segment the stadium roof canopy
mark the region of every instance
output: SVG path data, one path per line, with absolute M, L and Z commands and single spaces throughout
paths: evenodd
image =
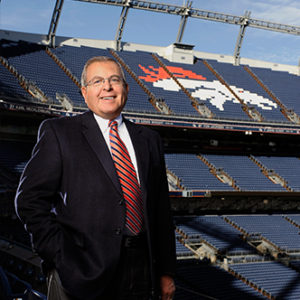
M 296 35 L 300 35 L 300 27 L 298 26 L 288 25 L 257 19 L 250 18 L 251 12 L 247 10 L 243 16 L 238 16 L 193 8 L 191 0 L 187 0 L 186 4 L 182 6 L 154 2 L 143 0 L 73 0 L 76 1 L 87 2 L 101 4 L 119 6 L 123 8 L 120 16 L 119 23 L 116 33 L 115 39 L 116 43 L 116 50 L 120 50 L 121 40 L 129 9 L 136 9 L 181 16 L 181 20 L 178 31 L 176 43 L 181 43 L 187 21 L 189 17 L 207 20 L 217 22 L 221 22 L 240 26 L 240 29 L 235 48 L 234 56 L 236 64 L 239 64 L 240 53 L 243 40 L 245 33 L 246 27 L 250 27 L 289 34 Z M 51 46 L 55 45 L 55 35 L 57 26 L 63 5 L 64 0 L 56 0 L 56 4 L 54 9 L 49 29 L 48 38 Z

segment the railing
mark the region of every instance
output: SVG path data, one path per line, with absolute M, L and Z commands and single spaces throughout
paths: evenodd
M 298 115 L 294 112 L 291 113 L 291 111 L 287 109 L 284 105 L 274 94 L 258 77 L 248 66 L 244 66 L 244 68 L 252 77 L 264 90 L 279 106 L 281 109 L 281 113 L 290 121 L 300 124 L 300 119 Z
M 49 98 L 45 95 L 43 91 L 39 88 L 32 82 L 28 80 L 21 74 L 19 72 L 15 67 L 10 64 L 8 60 L 1 56 L 0 57 L 0 62 L 10 73 L 16 77 L 21 87 L 33 97 L 39 100 L 44 103 L 49 102 L 50 102 Z
M 265 176 L 271 181 L 275 184 L 279 184 L 287 190 L 291 192 L 294 190 L 289 186 L 287 181 L 279 175 L 279 174 L 272 170 L 270 170 L 265 166 L 257 159 L 252 155 L 250 155 L 249 158 L 252 161 L 261 169 L 263 175 Z
M 201 116 L 206 117 L 213 118 L 214 116 L 212 112 L 203 104 L 205 107 L 205 109 L 201 110 L 198 108 L 199 103 L 198 102 L 191 94 L 179 81 L 176 77 L 158 57 L 154 54 L 152 54 L 152 56 L 155 60 L 164 70 L 176 83 L 187 96 L 188 96 L 192 103 L 192 105 L 197 111 Z
M 222 182 L 222 183 L 227 184 L 235 189 L 235 190 L 240 191 L 241 191 L 241 188 L 238 186 L 233 178 L 223 170 L 219 170 L 203 156 L 200 154 L 196 156 L 200 159 L 200 160 L 204 162 L 204 164 L 208 166 L 210 171 L 216 178 Z
M 263 121 L 263 117 L 262 116 L 256 109 L 248 107 L 244 101 L 235 93 L 229 85 L 219 73 L 205 60 L 203 60 L 204 65 L 210 70 L 223 85 L 227 88 L 240 103 L 242 107 L 242 109 L 250 118 L 260 122 Z
M 81 84 L 77 77 L 73 74 L 59 58 L 51 51 L 49 47 L 47 47 L 46 50 L 46 52 L 55 62 L 65 73 L 76 85 L 79 88 L 81 88 Z

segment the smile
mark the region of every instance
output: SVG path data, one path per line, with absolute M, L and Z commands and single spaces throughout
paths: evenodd
M 112 100 L 116 98 L 112 96 L 111 96 L 107 97 L 101 97 L 100 100 Z

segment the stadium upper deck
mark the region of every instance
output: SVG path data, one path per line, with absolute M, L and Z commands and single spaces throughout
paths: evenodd
M 300 106 L 297 100 L 300 85 L 299 68 L 295 66 L 280 65 L 251 60 L 241 59 L 241 66 L 233 66 L 233 57 L 202 53 L 172 45 L 166 48 L 141 45 L 123 44 L 123 51 L 111 51 L 113 42 L 104 41 L 81 40 L 57 37 L 58 48 L 45 47 L 45 36 L 0 31 L 1 55 L 2 105 L 6 104 L 11 107 L 21 103 L 28 108 L 46 110 L 54 114 L 73 114 L 86 109 L 81 97 L 79 79 L 83 65 L 87 58 L 96 55 L 114 56 L 121 61 L 127 71 L 127 77 L 131 90 L 125 111 L 138 122 L 147 124 L 156 122 L 170 126 L 187 126 L 234 130 L 266 131 L 298 133 L 300 126 Z

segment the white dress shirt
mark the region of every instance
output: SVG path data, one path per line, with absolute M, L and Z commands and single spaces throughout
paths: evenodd
M 125 124 L 123 121 L 122 115 L 119 115 L 118 117 L 113 120 L 118 122 L 118 132 L 121 139 L 124 143 L 129 153 L 129 155 L 133 164 L 137 174 L 137 178 L 139 182 L 139 175 L 135 153 L 129 133 Z M 94 113 L 94 116 L 101 131 L 103 135 L 109 150 L 111 153 L 111 149 L 109 135 L 109 131 L 110 129 L 108 125 L 110 120 L 104 119 Z

